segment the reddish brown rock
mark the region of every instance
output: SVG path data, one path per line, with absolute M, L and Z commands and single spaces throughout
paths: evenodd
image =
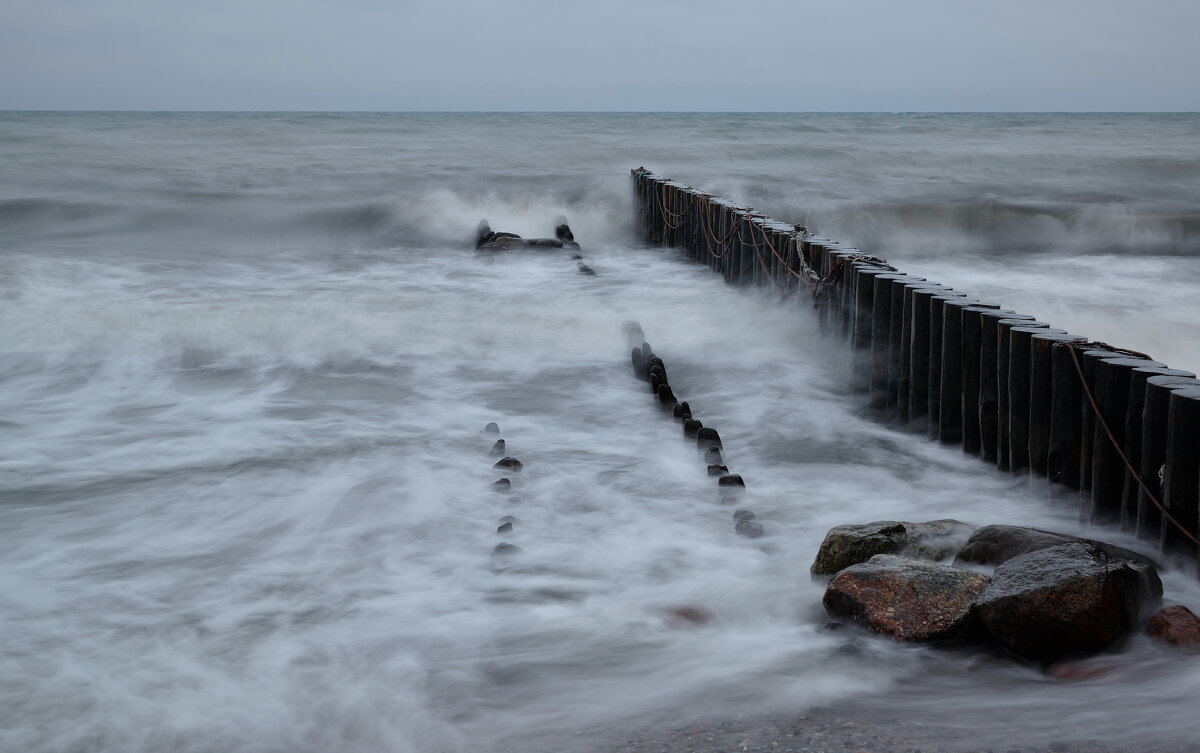
M 713 618 L 712 612 L 700 606 L 685 605 L 671 610 L 669 616 L 675 621 L 697 626 L 708 624 Z
M 523 465 L 518 459 L 511 457 L 505 457 L 493 465 L 494 468 L 508 470 L 514 472 L 522 471 Z
M 1200 653 L 1200 619 L 1186 607 L 1178 605 L 1161 610 L 1149 620 L 1147 627 L 1150 636 L 1169 645 Z
M 982 574 L 936 563 L 880 553 L 866 562 L 844 568 L 830 583 L 822 600 L 829 615 L 849 618 L 875 631 L 904 641 L 920 641 L 974 638 L 980 631 L 972 610 L 973 601 L 987 588 L 988 578 Z

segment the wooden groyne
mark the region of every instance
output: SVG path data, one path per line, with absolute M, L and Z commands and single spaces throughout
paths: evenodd
M 721 274 L 728 283 L 768 286 L 785 296 L 811 296 L 821 331 L 849 345 L 849 387 L 864 396 L 871 412 L 910 431 L 955 445 L 1004 471 L 1042 478 L 1056 501 L 1077 499 L 1083 520 L 1116 526 L 1158 543 L 1163 554 L 1200 560 L 1200 384 L 1193 373 L 1171 368 L 1139 352 L 1088 340 L 1036 319 L 926 279 L 905 274 L 879 258 L 808 233 L 803 227 L 773 220 L 742 206 L 638 168 L 632 171 L 637 233 L 648 243 L 670 246 Z

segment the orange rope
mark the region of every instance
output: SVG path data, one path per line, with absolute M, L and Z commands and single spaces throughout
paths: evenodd
M 1132 477 L 1144 491 L 1166 520 L 1176 527 L 1186 538 L 1200 547 L 1200 539 L 1191 533 L 1173 517 L 1143 481 L 1139 474 L 1133 467 L 1109 428 L 1098 406 L 1084 375 L 1076 353 L 1076 347 L 1088 342 L 1084 340 L 1075 340 L 1064 343 L 1068 348 L 1085 393 L 1098 420 L 1116 451 L 1124 463 L 1127 470 Z
M 765 226 L 759 227 L 765 243 L 767 247 L 778 260 L 782 263 L 785 270 L 796 278 L 804 281 L 810 285 L 810 287 L 815 287 L 815 284 L 808 280 L 799 273 L 790 268 L 786 260 L 779 254 L 770 240 L 767 232 Z M 755 226 L 754 221 L 750 221 L 752 240 Z M 747 215 L 750 217 L 756 216 L 754 215 Z
M 658 200 L 658 205 L 663 214 L 664 223 L 671 229 L 677 229 L 682 226 L 681 220 L 690 212 L 700 198 L 701 194 L 693 194 L 692 199 L 687 208 L 680 213 L 675 213 L 666 208 L 663 200 L 663 196 L 665 185 L 660 184 L 656 197 Z M 667 216 L 681 221 L 677 224 L 672 225 Z

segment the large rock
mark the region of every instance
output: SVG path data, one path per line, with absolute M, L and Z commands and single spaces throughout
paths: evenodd
M 1125 637 L 1161 599 L 1162 585 L 1154 567 L 1145 563 L 1112 556 L 1093 543 L 1079 541 L 1049 547 L 1014 557 L 997 566 L 989 585 L 976 604 L 976 612 L 988 632 L 1013 653 L 1031 659 L 1049 662 L 1064 656 L 1091 653 L 1102 649 Z
M 1150 636 L 1169 645 L 1182 648 L 1191 652 L 1200 652 L 1200 619 L 1186 607 L 1177 605 L 1162 610 L 1149 620 L 1147 627 Z
M 849 618 L 875 631 L 906 641 L 920 641 L 973 638 L 981 633 L 971 606 L 988 585 L 988 578 L 979 573 L 942 564 L 885 554 L 873 556 L 868 562 L 853 565 L 843 570 L 830 582 L 822 601 L 830 615 Z
M 1081 542 L 1091 544 L 1115 558 L 1131 560 L 1155 567 L 1153 560 L 1129 549 L 1106 543 L 1039 529 L 1004 525 L 989 525 L 975 531 L 955 559 L 955 564 L 970 563 L 989 565 L 998 565 L 1017 556 L 1066 543 Z
M 971 530 L 970 526 L 955 520 L 944 519 L 920 523 L 885 521 L 837 526 L 829 531 L 821 545 L 810 570 L 813 575 L 832 575 L 849 566 L 867 561 L 876 554 L 904 554 L 923 559 L 938 560 L 948 557 L 956 551 Z

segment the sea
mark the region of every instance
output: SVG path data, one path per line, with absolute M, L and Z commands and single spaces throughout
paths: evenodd
M 0 113 L 0 751 L 42 752 L 517 752 L 619 750 L 633 731 L 852 707 L 953 728 L 999 750 L 1090 744 L 1169 751 L 1195 739 L 1200 662 L 1138 636 L 1073 681 L 988 651 L 909 645 L 831 625 L 808 569 L 828 528 L 847 522 L 947 519 L 1044 527 L 1155 551 L 1117 530 L 1089 528 L 1042 484 L 869 417 L 846 387 L 843 344 L 823 336 L 806 297 L 726 284 L 706 268 L 635 236 L 630 169 L 643 167 L 886 259 L 897 267 L 1181 368 L 1200 371 L 1200 114 L 196 113 Z M 741 537 L 692 443 L 633 375 L 623 325 L 636 320 L 696 417 L 722 434 L 725 463 L 748 484 L 739 506 L 754 511 L 766 535 Z M 583 258 L 558 248 L 483 254 L 474 250 L 475 227 L 485 217 L 495 230 L 545 237 L 566 217 Z M 1200 610 L 1200 582 L 1184 568 L 1164 568 L 1165 600 Z M 493 468 L 494 439 L 524 465 L 518 474 Z

